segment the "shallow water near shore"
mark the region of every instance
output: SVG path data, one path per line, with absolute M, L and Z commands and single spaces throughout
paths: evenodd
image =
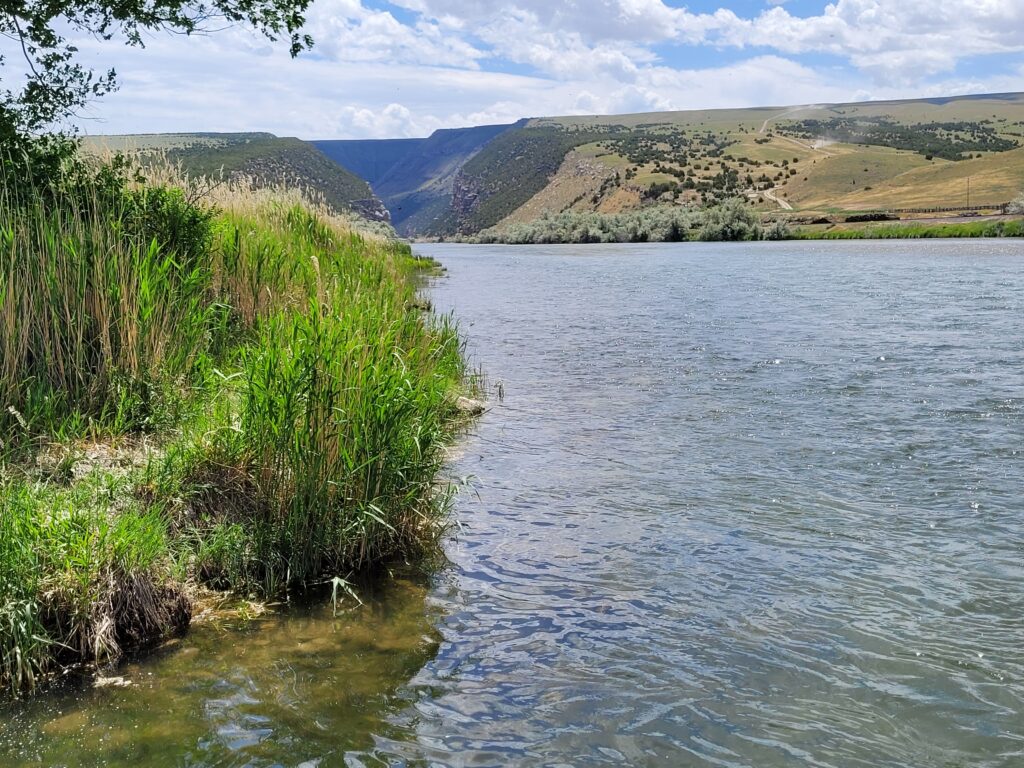
M 330 606 L 295 609 L 236 630 L 201 628 L 168 649 L 116 670 L 131 686 L 84 691 L 72 686 L 28 703 L 0 708 L 0 765 L 306 766 L 371 765 L 1008 766 L 1024 765 L 1024 246 L 1006 241 L 883 242 L 551 247 L 427 246 L 418 249 L 448 267 L 431 292 L 436 309 L 455 312 L 491 382 L 491 408 L 460 447 L 451 472 L 473 479 L 455 505 L 460 526 L 448 550 L 453 565 L 424 584 L 404 578 L 378 585 L 336 619 Z

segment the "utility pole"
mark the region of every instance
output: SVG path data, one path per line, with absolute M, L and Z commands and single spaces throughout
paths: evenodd
M 967 180 L 967 207 L 970 208 L 970 178 L 968 175 Z

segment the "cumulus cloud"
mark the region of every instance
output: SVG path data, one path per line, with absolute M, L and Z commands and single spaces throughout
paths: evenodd
M 518 0 L 502 3 L 481 3 L 474 0 L 393 0 L 393 4 L 418 13 L 427 18 L 456 17 L 472 24 L 492 26 L 508 18 L 527 17 L 534 19 L 538 30 L 575 32 L 590 40 L 628 40 L 643 43 L 650 43 L 675 37 L 681 25 L 694 16 L 685 10 L 667 5 L 661 0 L 564 0 L 560 2 L 549 0 Z
M 511 121 L 529 116 L 769 105 L 1023 89 L 1022 70 L 984 72 L 976 63 L 995 53 L 1012 56 L 1024 49 L 1024 0 L 948 0 L 942 4 L 920 0 L 835 0 L 808 15 L 775 0 L 741 11 L 727 0 L 714 12 L 693 13 L 674 0 L 516 0 L 486 4 L 475 0 L 316 0 L 310 8 L 308 30 L 316 40 L 315 50 L 292 62 L 284 49 L 238 26 L 203 37 L 150 36 L 144 52 L 87 38 L 77 41 L 86 62 L 101 70 L 113 64 L 122 75 L 123 90 L 94 104 L 79 124 L 90 132 L 186 130 L 265 130 L 308 138 L 422 136 L 439 127 Z M 969 78 L 957 74 L 963 60 L 975 62 Z
M 1024 51 L 1024 3 L 1019 0 L 948 0 L 938 3 L 921 0 L 839 0 L 826 6 L 820 15 L 805 17 L 795 16 L 782 7 L 774 7 L 753 18 L 745 19 L 726 9 L 714 14 L 716 21 L 709 38 L 717 43 L 737 47 L 770 47 L 787 54 L 826 53 L 845 58 L 858 69 L 874 76 L 877 81 L 894 80 L 906 82 L 922 77 L 953 70 L 959 60 L 973 56 Z
M 365 8 L 359 0 L 319 0 L 310 10 L 307 21 L 307 30 L 317 42 L 314 55 L 341 62 L 359 61 L 477 68 L 477 62 L 486 55 L 467 41 L 446 31 L 440 23 L 425 19 L 411 26 L 399 22 L 390 12 Z
M 659 43 L 744 48 L 768 48 L 784 54 L 826 53 L 841 57 L 860 70 L 880 79 L 905 80 L 952 70 L 960 59 L 982 54 L 1024 52 L 1024 3 L 1020 0 L 864 0 L 840 0 L 824 6 L 819 14 L 803 16 L 792 14 L 777 1 L 755 16 L 744 16 L 724 6 L 712 13 L 696 14 L 658 0 L 593 0 L 589 2 L 552 2 L 548 0 L 515 0 L 511 3 L 485 4 L 464 0 L 394 0 L 397 4 L 430 20 L 456 16 L 482 29 L 486 40 L 496 52 L 553 74 L 559 74 L 555 66 L 560 50 L 578 57 L 580 44 L 588 46 L 597 60 L 606 59 L 609 44 L 649 45 Z M 527 52 L 524 40 L 532 41 Z

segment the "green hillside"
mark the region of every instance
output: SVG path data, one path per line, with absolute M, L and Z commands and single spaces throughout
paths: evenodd
M 541 127 L 522 127 L 506 132 L 492 141 L 478 154 L 464 166 L 456 178 L 450 214 L 439 222 L 443 226 L 436 234 L 452 232 L 475 232 L 494 225 L 542 191 L 559 169 L 568 152 L 576 147 L 600 137 L 598 132 L 570 130 L 545 126 Z
M 386 201 L 401 232 L 411 235 L 467 234 L 565 211 L 616 213 L 657 205 L 704 207 L 732 197 L 745 197 L 761 211 L 795 218 L 892 209 L 961 208 L 1005 204 L 1024 189 L 1024 94 L 1012 93 L 915 100 L 653 113 L 610 116 L 570 116 L 529 119 L 490 135 L 442 132 L 412 147 L 389 170 L 374 177 L 374 190 Z M 359 165 L 358 152 L 382 152 L 375 142 L 350 143 L 348 163 Z
M 809 211 L 968 206 L 965 189 L 971 177 L 973 204 L 1005 203 L 1024 187 L 1024 156 L 1018 150 L 1024 143 L 1024 94 L 998 94 L 923 100 L 650 114 L 606 117 L 567 117 L 532 120 L 528 128 L 603 133 L 601 140 L 579 147 L 580 152 L 620 173 L 620 185 L 637 191 L 648 202 L 670 196 L 674 202 L 693 205 L 708 204 L 729 196 L 746 195 L 767 209 L 792 207 Z
M 185 171 L 194 176 L 238 178 L 246 177 L 261 185 L 286 185 L 312 191 L 335 211 L 352 211 L 372 221 L 387 221 L 389 217 L 386 209 L 376 197 L 366 181 L 331 159 L 310 143 L 294 138 L 280 138 L 268 133 L 191 133 L 187 134 L 160 134 L 90 137 L 84 140 L 87 148 L 163 156 L 173 163 L 180 163 Z
M 311 189 L 335 210 L 352 210 L 369 219 L 391 222 L 402 235 L 444 237 L 528 222 L 562 212 L 616 214 L 655 206 L 708 207 L 735 196 L 745 198 L 764 214 L 806 220 L 876 211 L 912 212 L 945 209 L 998 208 L 1024 191 L 1024 94 L 1014 93 L 915 100 L 598 116 L 593 115 L 534 118 L 507 125 L 441 130 L 424 139 L 307 142 L 263 133 L 226 134 L 210 133 L 91 137 L 87 146 L 161 154 L 194 175 L 248 177 L 263 185 L 284 184 Z

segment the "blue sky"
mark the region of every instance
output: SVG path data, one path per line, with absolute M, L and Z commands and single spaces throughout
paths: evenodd
M 96 68 L 116 67 L 122 81 L 120 92 L 92 104 L 76 123 L 86 133 L 263 130 L 310 139 L 421 136 L 441 127 L 513 121 L 526 116 L 780 105 L 1024 90 L 1024 0 L 766 0 L 677 2 L 673 0 L 517 0 L 501 3 L 455 0 L 315 0 L 308 14 L 308 30 L 317 42 L 314 50 L 292 61 L 283 48 L 239 27 L 191 38 L 153 34 L 142 51 L 87 38 L 78 41 L 83 57 Z

